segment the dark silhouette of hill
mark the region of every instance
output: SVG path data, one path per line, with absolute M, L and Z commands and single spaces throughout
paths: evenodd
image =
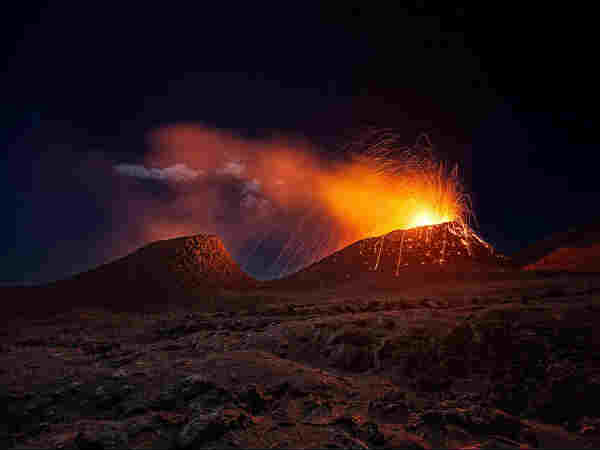
M 530 245 L 513 256 L 515 263 L 527 270 L 550 271 L 600 272 L 600 220 L 573 228 L 563 232 L 558 232 Z
M 538 261 L 524 267 L 524 270 L 544 272 L 566 272 L 589 273 L 595 273 L 600 272 L 600 244 L 596 244 L 588 247 L 573 247 L 566 248 L 562 247 L 555 250 L 543 257 Z
M 458 224 L 450 222 L 441 224 L 394 231 L 383 236 L 364 239 L 344 248 L 290 276 L 278 281 L 281 285 L 288 284 L 317 283 L 322 284 L 331 282 L 350 281 L 358 279 L 376 281 L 380 283 L 403 283 L 417 277 L 422 281 L 423 275 L 430 279 L 442 275 L 472 274 L 478 272 L 495 272 L 504 271 L 513 267 L 508 257 L 498 253 L 475 233 L 469 230 L 466 236 L 460 233 Z

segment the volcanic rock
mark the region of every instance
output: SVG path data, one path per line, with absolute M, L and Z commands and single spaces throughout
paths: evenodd
M 265 396 L 261 389 L 254 384 L 249 384 L 240 394 L 240 400 L 245 402 L 250 411 L 255 414 L 263 411 L 267 403 Z
M 178 437 L 177 443 L 179 448 L 188 448 L 191 444 L 200 439 L 205 440 L 218 437 L 221 431 L 218 421 L 221 410 L 216 411 L 212 411 L 202 414 L 198 414 L 193 417 L 188 424 L 185 425 Z
M 189 422 L 183 428 L 180 432 L 177 438 L 177 444 L 178 448 L 189 448 L 196 444 L 201 444 L 205 442 L 217 439 L 228 431 L 238 429 L 248 424 L 252 423 L 252 419 L 245 411 L 238 409 L 226 409 L 221 408 L 214 410 L 208 410 L 196 412 Z
M 357 346 L 346 343 L 337 345 L 330 356 L 330 361 L 332 366 L 347 370 L 361 372 L 369 369 L 372 365 L 370 355 L 364 350 Z
M 78 449 L 120 449 L 128 447 L 128 436 L 116 423 L 110 422 L 101 423 L 89 422 L 83 430 L 77 436 L 75 441 Z

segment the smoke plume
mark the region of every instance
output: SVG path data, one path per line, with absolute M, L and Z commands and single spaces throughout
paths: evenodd
M 222 238 L 229 251 L 245 270 L 257 278 L 272 278 L 295 271 L 358 239 L 386 233 L 395 229 L 451 220 L 459 213 L 456 208 L 456 192 L 448 187 L 440 167 L 435 165 L 434 176 L 420 176 L 418 170 L 391 173 L 380 170 L 381 157 L 336 159 L 326 158 L 304 139 L 280 138 L 266 140 L 246 139 L 199 125 L 171 125 L 151 132 L 148 136 L 150 151 L 141 166 L 118 162 L 113 168 L 122 177 L 134 178 L 153 185 L 137 186 L 129 185 L 123 196 L 128 206 L 114 212 L 118 223 L 134 224 L 134 241 L 148 242 L 202 232 L 214 232 Z

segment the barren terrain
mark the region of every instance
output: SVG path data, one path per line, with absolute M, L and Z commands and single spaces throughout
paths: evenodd
M 441 282 L 383 289 L 351 282 L 345 286 L 306 291 L 270 287 L 244 291 L 220 291 L 218 295 L 188 304 L 162 304 L 142 312 L 86 307 L 35 318 L 31 315 L 7 318 L 2 330 L 0 387 L 4 406 L 1 435 L 2 447 L 95 449 L 126 448 L 596 448 L 600 446 L 600 420 L 596 403 L 600 393 L 600 277 L 522 274 L 499 280 Z

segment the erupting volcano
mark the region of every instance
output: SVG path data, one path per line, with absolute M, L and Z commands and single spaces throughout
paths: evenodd
M 343 174 L 336 174 L 335 179 L 326 179 L 326 185 L 320 188 L 329 210 L 349 228 L 356 232 L 355 240 L 382 235 L 400 229 L 406 229 L 455 221 L 464 228 L 473 216 L 471 203 L 460 178 L 457 164 L 451 170 L 446 162 L 439 160 L 427 135 L 421 135 L 414 146 L 399 146 L 399 135 L 385 131 L 373 132 L 354 142 L 346 150 L 351 154 L 352 164 L 343 167 Z
M 290 277 L 289 281 L 313 282 L 323 280 L 351 280 L 373 276 L 378 279 L 390 279 L 418 273 L 457 273 L 490 272 L 503 271 L 510 267 L 509 258 L 496 252 L 492 247 L 469 228 L 465 228 L 456 222 L 447 222 L 441 224 L 429 225 L 403 230 L 397 230 L 379 237 L 363 239 L 325 258 Z
M 421 135 L 413 147 L 399 146 L 397 134 L 385 131 L 365 135 L 365 139 L 354 141 L 347 151 L 352 153 L 353 164 L 345 168 L 346 178 L 329 183 L 323 190 L 329 209 L 343 221 L 354 243 L 314 264 L 292 277 L 297 279 L 324 278 L 350 278 L 364 272 L 388 273 L 397 277 L 403 272 L 417 268 L 421 271 L 495 270 L 507 264 L 507 258 L 495 253 L 494 249 L 473 231 L 469 223 L 474 217 L 470 196 L 466 193 L 456 165 L 451 169 L 435 156 L 431 142 L 426 135 Z
M 465 240 L 469 240 L 472 233 L 471 222 L 474 217 L 471 201 L 459 175 L 458 164 L 452 165 L 436 156 L 433 146 L 426 135 L 421 135 L 413 146 L 401 145 L 398 134 L 385 130 L 371 130 L 352 140 L 350 145 L 342 147 L 341 160 L 323 165 L 309 158 L 303 159 L 287 153 L 275 153 L 268 163 L 276 172 L 289 173 L 280 168 L 296 167 L 293 173 L 294 186 L 304 187 L 291 192 L 273 189 L 275 204 L 288 206 L 292 212 L 302 211 L 288 229 L 289 237 L 269 271 L 269 278 L 287 276 L 316 262 L 347 246 L 364 239 L 380 237 L 397 230 L 403 230 L 452 222 L 452 229 Z

